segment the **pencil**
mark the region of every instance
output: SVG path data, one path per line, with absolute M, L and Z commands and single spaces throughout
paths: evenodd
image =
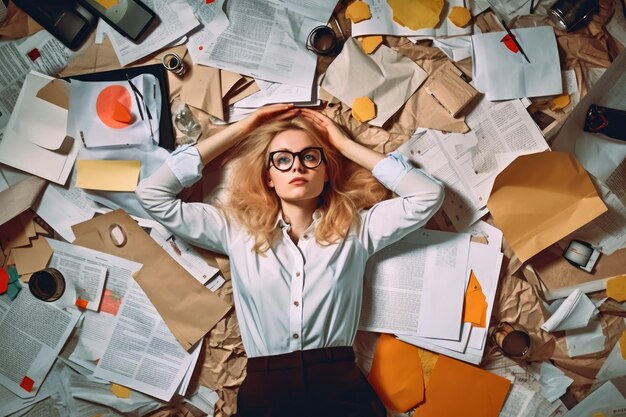
M 531 62 L 521 46 L 518 42 L 515 36 L 509 28 L 508 26 L 503 19 L 500 19 L 501 23 L 509 36 L 510 36 L 513 41 L 517 47 L 518 49 L 527 61 L 529 63 Z

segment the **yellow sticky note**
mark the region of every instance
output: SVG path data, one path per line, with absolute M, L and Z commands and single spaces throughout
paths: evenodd
M 455 26 L 460 27 L 464 27 L 471 21 L 472 17 L 470 10 L 464 7 L 454 6 L 449 13 L 448 18 Z
M 626 331 L 624 331 L 618 342 L 620 347 L 620 351 L 621 353 L 622 359 L 626 360 Z
M 383 41 L 382 35 L 374 35 L 372 36 L 365 36 L 361 38 L 361 46 L 363 50 L 366 54 L 370 54 L 374 52 Z
M 396 0 L 386 0 L 393 12 L 393 21 L 412 30 L 416 30 L 426 28 L 434 28 L 439 24 L 444 2 L 443 0 L 422 0 L 418 1 Z
M 463 321 L 471 324 L 477 327 L 486 327 L 486 314 L 488 305 L 480 284 L 473 271 L 472 270 L 468 286 L 465 296 L 465 299 Z
M 368 97 L 363 96 L 355 99 L 352 105 L 352 114 L 358 121 L 362 122 L 366 122 L 375 118 L 376 116 L 376 110 L 374 102 Z
M 606 290 L 607 296 L 619 302 L 626 301 L 626 275 L 620 275 L 607 280 L 606 285 Z
M 119 2 L 119 0 L 95 0 L 98 4 L 102 6 L 105 10 L 110 8 L 118 4 Z
M 111 389 L 112 393 L 118 397 L 119 398 L 128 398 L 130 397 L 131 391 L 129 388 L 113 383 L 112 382 Z
M 567 94 L 563 94 L 561 95 L 556 97 L 551 100 L 550 105 L 551 110 L 555 111 L 556 110 L 560 110 L 564 108 L 568 105 L 570 104 L 570 96 Z
M 356 0 L 347 6 L 345 13 L 346 18 L 350 19 L 353 23 L 357 23 L 371 18 L 371 13 L 368 4 L 360 0 Z
M 141 165 L 141 161 L 135 160 L 76 160 L 77 178 L 76 187 L 87 189 L 111 191 L 121 191 L 134 192 L 138 181 Z

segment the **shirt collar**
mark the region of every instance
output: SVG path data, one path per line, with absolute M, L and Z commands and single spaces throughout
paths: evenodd
M 282 211 L 279 211 L 275 223 L 274 228 L 280 228 L 282 229 L 286 227 L 290 227 L 290 224 L 285 221 Z M 317 209 L 312 213 L 313 224 L 314 224 L 318 223 L 322 217 L 322 213 L 321 210 Z

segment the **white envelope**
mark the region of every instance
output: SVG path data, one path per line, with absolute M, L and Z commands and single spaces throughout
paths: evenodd
M 529 64 L 521 52 L 514 52 L 508 48 L 504 39 L 508 32 L 495 32 L 473 35 L 472 40 L 474 49 L 473 70 L 473 76 L 475 85 L 478 90 L 485 93 L 488 100 L 492 101 L 561 94 L 563 90 L 558 50 L 553 28 L 549 26 L 513 29 L 512 31 L 518 42 L 530 60 Z M 515 48 L 509 41 L 510 48 Z
M 41 99 L 36 96 L 40 89 L 49 83 L 53 78 L 32 70 L 26 77 L 5 131 L 4 138 L 0 144 L 0 162 L 62 185 L 65 183 L 71 171 L 79 149 L 78 145 L 74 139 L 66 135 L 67 119 L 67 110 Z

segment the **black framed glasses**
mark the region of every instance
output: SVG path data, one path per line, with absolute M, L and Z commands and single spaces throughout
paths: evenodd
M 323 148 L 319 147 L 307 147 L 298 152 L 293 152 L 286 150 L 273 151 L 269 153 L 268 169 L 273 165 L 278 170 L 282 172 L 289 171 L 293 166 L 296 156 L 298 158 L 303 166 L 309 169 L 317 168 L 322 162 L 325 162 L 325 158 Z

